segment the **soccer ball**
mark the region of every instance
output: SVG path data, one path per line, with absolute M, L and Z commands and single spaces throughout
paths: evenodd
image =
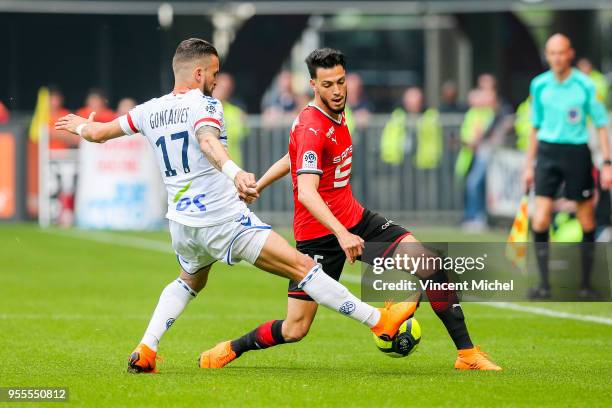
M 395 358 L 405 357 L 414 352 L 421 339 L 421 328 L 418 322 L 415 318 L 411 318 L 402 323 L 395 337 L 391 341 L 384 340 L 373 334 L 375 343 L 379 350 L 387 355 L 387 356 Z

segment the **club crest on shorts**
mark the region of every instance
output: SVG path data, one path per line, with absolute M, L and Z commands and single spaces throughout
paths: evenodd
M 355 303 L 351 301 L 346 301 L 340 306 L 339 311 L 341 313 L 345 315 L 349 315 L 353 313 L 355 311 L 356 307 Z
M 580 122 L 582 116 L 581 113 L 580 109 L 576 107 L 573 107 L 568 110 L 567 115 L 567 121 L 571 124 L 575 124 Z
M 306 151 L 303 156 L 302 167 L 302 169 L 317 170 L 318 168 L 318 155 L 313 151 Z

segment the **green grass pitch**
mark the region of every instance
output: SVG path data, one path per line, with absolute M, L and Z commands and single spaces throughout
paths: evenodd
M 298 406 L 378 407 L 477 406 L 556 407 L 609 406 L 612 393 L 612 324 L 558 318 L 470 303 L 463 305 L 472 337 L 504 369 L 503 373 L 454 371 L 455 352 L 450 339 L 427 303 L 416 312 L 424 333 L 417 352 L 404 359 L 389 359 L 376 349 L 367 328 L 327 310 L 321 310 L 309 335 L 300 343 L 249 353 L 222 370 L 200 370 L 195 363 L 200 352 L 223 340 L 234 338 L 266 320 L 285 317 L 286 281 L 249 267 L 216 265 L 204 290 L 163 338 L 159 353 L 164 359 L 158 375 L 131 375 L 126 372 L 126 359 L 141 337 L 162 288 L 177 275 L 177 263 L 170 249 L 168 233 L 122 233 L 51 230 L 44 232 L 31 225 L 0 225 L 0 386 L 69 387 L 70 400 L 67 406 L 99 407 Z M 611 304 L 573 304 L 541 304 L 536 306 L 575 314 L 602 316 L 609 323 L 612 312 Z M 464 239 L 457 230 L 416 230 L 418 236 L 427 240 Z M 0 402 L 0 406 L 64 406 L 53 403 L 29 403 L 9 404 Z M 360 269 L 352 267 L 345 272 L 356 275 Z M 356 293 L 359 285 L 344 281 Z

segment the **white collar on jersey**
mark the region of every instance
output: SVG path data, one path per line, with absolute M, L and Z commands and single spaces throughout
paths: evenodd
M 308 104 L 308 106 L 316 108 L 318 110 L 335 123 L 339 125 L 343 124 L 342 123 L 342 117 L 343 113 L 341 114 L 340 115 L 340 119 L 335 119 L 328 114 L 322 109 L 319 106 L 318 107 L 314 101 Z

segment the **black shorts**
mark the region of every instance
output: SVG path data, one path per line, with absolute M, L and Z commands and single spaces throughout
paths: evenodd
M 563 189 L 562 195 L 569 200 L 582 201 L 592 198 L 594 190 L 593 166 L 589 147 L 585 144 L 576 145 L 539 142 L 537 152 L 537 162 L 535 170 L 535 192 L 536 196 L 556 198 L 562 185 Z
M 350 232 L 361 237 L 366 243 L 378 243 L 358 260 L 371 264 L 374 257 L 383 257 L 392 252 L 403 238 L 411 234 L 405 228 L 382 216 L 369 210 L 365 209 L 361 220 L 353 227 L 349 229 Z M 335 280 L 339 280 L 346 260 L 346 256 L 334 234 L 305 241 L 297 241 L 296 248 L 301 252 L 313 258 L 317 263 L 321 264 L 324 271 Z M 288 297 L 304 300 L 312 300 L 303 290 L 299 289 L 297 282 L 289 281 Z

